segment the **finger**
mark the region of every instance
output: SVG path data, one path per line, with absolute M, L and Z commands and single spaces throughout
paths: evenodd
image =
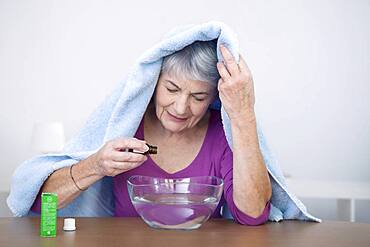
M 134 138 L 120 138 L 113 140 L 113 148 L 117 150 L 123 150 L 127 148 L 134 149 L 143 152 L 145 152 L 149 150 L 149 147 L 147 146 L 145 141 Z
M 111 168 L 118 170 L 128 170 L 133 169 L 141 165 L 144 162 L 111 162 Z
M 250 71 L 248 66 L 245 61 L 241 55 L 239 55 L 239 60 L 240 58 L 239 63 L 239 67 L 241 72 L 248 72 Z
M 147 158 L 146 156 L 142 154 L 138 154 L 130 152 L 124 151 L 116 151 L 114 152 L 113 152 L 111 157 L 113 161 L 120 162 L 142 162 L 146 160 Z
M 231 77 L 231 76 L 228 71 L 224 64 L 222 62 L 218 62 L 217 65 L 218 70 L 220 75 L 223 79 L 224 80 L 226 81 L 230 79 Z
M 225 63 L 228 71 L 229 71 L 232 76 L 234 76 L 240 73 L 239 67 L 234 57 L 228 49 L 223 45 L 221 45 L 220 48 Z

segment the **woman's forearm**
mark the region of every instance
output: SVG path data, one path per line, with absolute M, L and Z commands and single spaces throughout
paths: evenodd
M 45 182 L 42 189 L 42 192 L 50 192 L 58 194 L 58 208 L 64 207 L 74 200 L 81 192 L 80 188 L 81 189 L 85 189 L 103 177 L 101 175 L 97 175 L 94 170 L 94 166 L 95 158 L 93 154 L 86 159 L 79 162 L 73 166 L 73 177 L 78 186 L 74 182 L 71 177 L 70 171 L 70 167 L 65 167 L 54 172 Z
M 268 173 L 259 146 L 255 117 L 252 117 L 238 121 L 231 121 L 231 128 L 233 144 L 233 196 L 235 205 L 243 212 L 253 217 L 259 216 L 263 211 L 268 200 L 270 200 L 272 191 Z

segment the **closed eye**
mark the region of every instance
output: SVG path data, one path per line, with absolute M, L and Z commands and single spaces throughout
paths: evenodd
M 179 90 L 175 89 L 172 89 L 166 88 L 169 92 L 173 93 Z
M 178 91 L 178 89 L 171 89 L 166 87 L 167 91 L 171 92 L 169 93 L 174 93 Z M 192 95 L 195 100 L 200 102 L 206 100 L 204 98 L 202 99 L 195 97 L 197 96 Z
M 197 101 L 204 101 L 205 99 L 204 98 L 202 99 L 198 98 L 194 96 L 192 97 Z

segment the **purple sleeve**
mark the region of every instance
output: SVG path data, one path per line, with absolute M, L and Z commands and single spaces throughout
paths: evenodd
M 233 217 L 239 224 L 246 225 L 259 225 L 263 224 L 268 220 L 270 209 L 270 202 L 267 202 L 265 207 L 261 215 L 255 218 L 244 213 L 238 209 L 234 203 L 233 198 L 233 154 L 226 141 L 223 155 L 221 159 L 221 174 L 224 181 L 224 196 L 226 200 L 229 209 Z
M 32 212 L 39 213 L 40 215 L 41 211 L 41 197 L 42 191 L 41 188 L 31 208 L 31 210 Z

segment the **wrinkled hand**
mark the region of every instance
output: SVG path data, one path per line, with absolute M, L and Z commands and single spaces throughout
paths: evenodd
M 101 149 L 94 154 L 94 169 L 96 174 L 102 176 L 115 176 L 119 174 L 135 168 L 141 165 L 148 158 L 144 155 L 125 151 L 122 150 L 129 149 L 134 149 L 142 152 L 146 152 L 149 149 L 145 141 L 139 140 L 135 138 L 119 138 L 107 142 Z
M 252 75 L 245 61 L 240 54 L 240 60 L 238 64 L 231 53 L 226 47 L 221 45 L 220 47 L 224 62 L 218 62 L 217 65 L 218 70 L 221 77 L 219 80 L 218 86 L 219 96 L 223 106 L 231 121 L 239 121 L 237 120 L 245 121 L 246 119 L 254 119 L 254 106 L 255 102 L 254 89 Z

